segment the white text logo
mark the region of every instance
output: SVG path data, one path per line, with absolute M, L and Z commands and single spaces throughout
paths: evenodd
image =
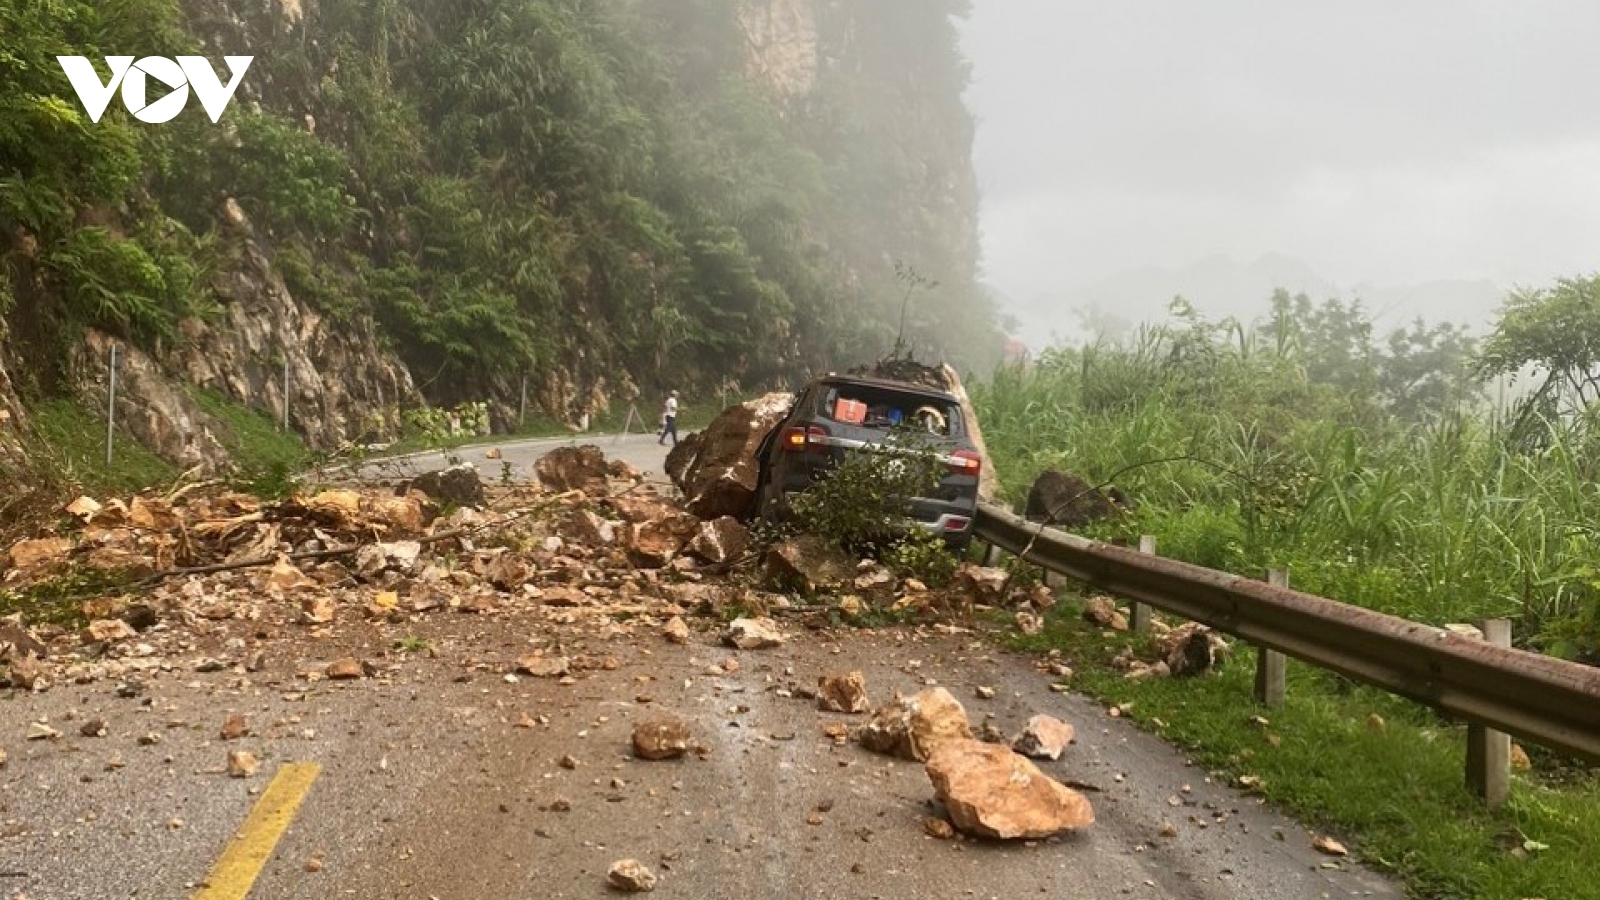
M 224 87 L 208 59 L 200 56 L 179 56 L 176 61 L 163 57 L 108 56 L 104 59 L 111 72 L 110 82 L 102 83 L 90 60 L 81 56 L 57 56 L 58 60 L 93 122 L 98 122 L 120 85 L 127 109 L 140 121 L 153 124 L 168 122 L 184 110 L 191 86 L 212 121 L 217 122 L 229 103 L 245 72 L 253 60 L 252 56 L 224 56 L 232 79 Z M 152 102 L 146 102 L 147 80 L 152 78 L 167 86 L 171 92 Z

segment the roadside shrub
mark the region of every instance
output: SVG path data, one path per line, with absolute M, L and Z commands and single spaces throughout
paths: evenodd
M 936 588 L 945 586 L 952 580 L 961 563 L 941 535 L 921 529 L 913 529 L 902 536 L 884 551 L 882 561 L 899 575 L 918 579 L 928 586 Z
M 819 481 L 791 501 L 790 505 L 797 527 L 857 552 L 892 545 L 904 528 L 910 499 L 934 490 L 941 478 L 941 466 L 936 456 L 918 443 L 914 434 L 892 434 L 881 452 L 854 452 Z

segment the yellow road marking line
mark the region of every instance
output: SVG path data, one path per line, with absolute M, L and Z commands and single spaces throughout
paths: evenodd
M 320 766 L 315 763 L 289 763 L 280 768 L 209 874 L 203 887 L 193 895 L 192 900 L 245 900 L 260 873 L 320 772 Z

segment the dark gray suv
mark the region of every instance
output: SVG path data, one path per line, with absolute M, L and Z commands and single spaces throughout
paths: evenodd
M 916 446 L 932 452 L 945 467 L 939 485 L 926 496 L 914 498 L 907 513 L 916 525 L 944 536 L 953 547 L 962 548 L 970 541 L 977 499 L 981 456 L 970 438 L 959 401 L 952 394 L 918 385 L 867 376 L 830 375 L 814 379 L 799 395 L 788 413 L 764 438 L 758 450 L 760 473 L 757 504 L 760 517 L 771 519 L 782 515 L 789 496 L 805 490 L 854 452 L 895 452 L 898 445 L 914 434 Z

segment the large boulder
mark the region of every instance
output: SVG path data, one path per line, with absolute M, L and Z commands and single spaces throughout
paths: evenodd
M 664 462 L 663 470 L 672 482 L 681 488 L 686 483 L 689 470 L 696 464 L 704 438 L 704 432 L 693 432 L 687 435 L 671 448 Z
M 973 740 L 951 740 L 938 745 L 924 767 L 955 828 L 970 835 L 1004 840 L 1019 839 L 1041 839 L 1094 824 L 1092 805 L 1083 795 L 1048 777 L 1027 759 L 1004 747 Z
M 608 466 L 603 451 L 596 445 L 558 447 L 537 460 L 534 467 L 537 478 L 546 489 L 561 492 L 577 490 L 592 496 L 605 496 L 608 492 Z
M 753 513 L 759 472 L 756 453 L 762 439 L 785 415 L 794 399 L 791 393 L 774 392 L 755 400 L 730 407 L 721 414 L 701 433 L 682 443 L 669 457 L 665 468 L 685 497 L 687 510 L 703 519 L 713 519 L 724 516 L 747 518 Z
M 1128 499 L 1114 487 L 1106 491 L 1099 490 L 1080 477 L 1051 469 L 1043 472 L 1037 477 L 1029 492 L 1024 515 L 1031 521 L 1074 528 L 1085 526 L 1093 522 L 1123 514 L 1128 506 Z
M 857 564 L 835 545 L 815 535 L 801 535 L 773 545 L 765 554 L 764 567 L 767 576 L 780 585 L 807 593 L 847 583 L 856 576 Z
M 436 502 L 452 506 L 481 508 L 488 505 L 483 484 L 475 467 L 467 462 L 459 465 L 422 474 L 411 481 L 410 486 Z
M 692 516 L 679 512 L 670 512 L 659 518 L 629 524 L 626 531 L 626 548 L 630 559 L 637 567 L 653 569 L 664 567 L 670 563 L 697 534 L 701 522 Z
M 733 517 L 725 516 L 720 518 L 699 523 L 697 532 L 686 548 L 691 555 L 712 564 L 724 564 L 741 555 L 750 544 L 749 531 Z

